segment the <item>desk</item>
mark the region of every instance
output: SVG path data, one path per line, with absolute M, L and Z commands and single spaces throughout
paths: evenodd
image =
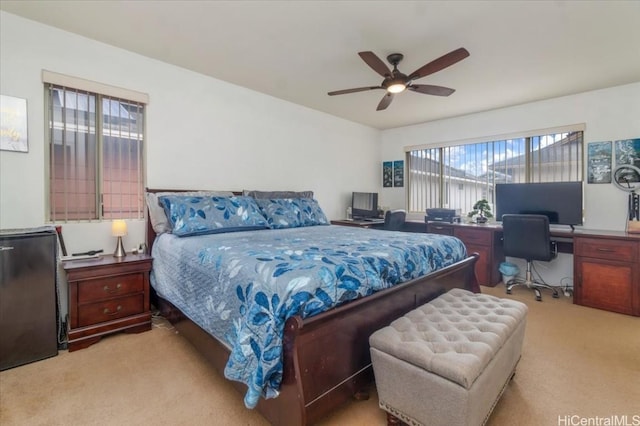
M 572 230 L 566 229 L 552 229 L 550 231 L 552 241 L 556 239 L 559 252 L 574 253 L 574 303 L 621 313 L 640 316 L 640 234 L 634 234 L 618 231 L 605 231 L 581 229 Z M 457 236 L 464 242 L 469 252 L 477 252 L 480 256 L 476 266 L 476 273 L 479 283 L 483 285 L 494 286 L 501 281 L 501 275 L 498 269 L 500 264 L 505 258 L 502 248 L 502 226 L 495 224 L 454 224 L 439 222 L 428 222 L 423 228 L 427 232 Z
M 343 219 L 341 220 L 331 220 L 331 225 L 349 226 L 354 227 L 367 228 L 380 229 L 384 227 L 384 219 L 359 220 L 347 219 Z

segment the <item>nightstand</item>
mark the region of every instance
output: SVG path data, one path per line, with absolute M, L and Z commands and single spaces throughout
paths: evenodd
M 143 254 L 127 254 L 127 256 L 119 258 L 107 255 L 92 259 L 65 261 L 63 266 L 67 276 L 69 291 L 69 311 L 68 344 L 69 352 L 85 348 L 97 342 L 105 335 L 122 331 L 135 333 L 150 330 L 151 326 L 151 317 L 149 295 L 149 274 L 152 262 L 151 256 Z

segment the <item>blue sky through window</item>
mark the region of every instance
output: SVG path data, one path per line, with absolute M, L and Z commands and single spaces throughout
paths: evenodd
M 523 162 L 526 148 L 526 138 L 518 138 L 505 140 L 454 146 L 447 149 L 448 153 L 445 156 L 445 163 L 459 170 L 464 171 L 466 175 L 473 176 L 481 176 L 487 173 L 497 163 L 503 162 L 509 159 L 513 159 L 518 158 L 518 161 Z M 530 138 L 531 144 L 530 152 L 536 152 L 565 138 L 568 134 L 565 133 L 561 134 L 554 134 L 542 136 L 537 136 Z

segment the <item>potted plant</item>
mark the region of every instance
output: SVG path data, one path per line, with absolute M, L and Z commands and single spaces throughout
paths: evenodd
M 491 207 L 489 203 L 486 199 L 481 199 L 476 202 L 473 206 L 473 210 L 469 212 L 467 216 L 470 218 L 477 215 L 476 220 L 477 223 L 487 223 L 488 219 L 493 217 L 493 214 L 491 212 Z

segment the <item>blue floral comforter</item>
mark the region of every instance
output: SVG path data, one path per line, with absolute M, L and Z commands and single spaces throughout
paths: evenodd
M 248 384 L 245 403 L 248 408 L 254 408 L 260 397 L 277 397 L 282 375 L 282 339 L 286 320 L 293 315 L 309 317 L 349 301 L 418 277 L 466 258 L 466 250 L 461 241 L 454 237 L 432 234 L 389 232 L 338 226 L 315 226 L 300 228 L 261 230 L 185 237 L 163 234 L 158 237 L 153 248 L 154 263 L 150 282 L 160 296 L 171 302 L 193 321 L 227 345 L 232 352 L 225 369 L 225 377 Z

